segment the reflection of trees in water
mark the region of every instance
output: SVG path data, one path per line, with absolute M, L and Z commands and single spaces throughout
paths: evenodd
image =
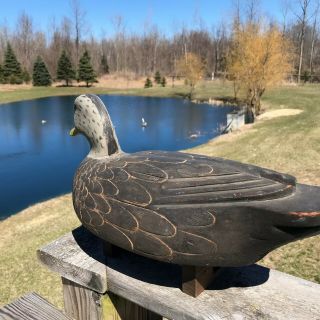
M 57 121 L 54 122 L 58 124 L 59 124 L 61 132 L 70 131 L 71 127 L 73 123 L 73 108 L 75 97 L 73 96 L 69 96 L 65 97 L 54 97 L 51 103 L 56 112 L 56 116 Z
M 41 120 L 39 116 L 39 107 L 41 107 L 41 105 L 37 105 L 40 103 L 36 100 L 34 104 L 33 104 L 27 108 L 29 112 L 28 113 L 28 118 L 26 119 L 26 123 L 27 125 L 31 136 L 30 143 L 34 145 L 34 148 L 38 151 L 42 149 L 42 145 L 43 137 Z

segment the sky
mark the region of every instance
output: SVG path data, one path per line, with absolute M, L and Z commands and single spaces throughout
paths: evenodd
M 131 33 L 142 33 L 145 27 L 156 24 L 162 32 L 170 36 L 183 26 L 191 28 L 199 26 L 200 17 L 205 26 L 209 28 L 213 25 L 218 25 L 221 21 L 228 22 L 232 12 L 232 6 L 233 0 L 120 0 L 78 0 L 81 8 L 86 14 L 85 16 L 90 28 L 86 33 L 91 34 L 98 38 L 103 35 L 112 36 L 115 29 L 112 22 L 116 16 L 122 16 L 127 32 Z M 32 17 L 35 29 L 39 29 L 46 32 L 49 29 L 50 23 L 54 20 L 58 25 L 62 16 L 71 16 L 72 12 L 69 0 L 0 0 L 0 24 L 7 24 L 10 28 L 14 28 L 18 17 L 23 11 Z M 281 0 L 260 0 L 262 10 L 264 15 L 271 16 L 281 20 Z

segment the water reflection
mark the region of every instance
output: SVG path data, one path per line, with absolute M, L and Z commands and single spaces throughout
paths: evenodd
M 68 133 L 73 124 L 73 102 L 75 97 L 52 97 L 34 100 L 7 104 L 0 107 L 0 192 L 1 196 L 0 209 L 0 218 L 5 217 L 33 203 L 71 191 L 73 173 L 88 151 L 88 143 L 83 137 L 71 138 Z M 102 100 L 106 103 L 115 126 L 122 149 L 127 152 L 133 152 L 143 150 L 180 150 L 200 144 L 217 135 L 216 128 L 221 124 L 226 124 L 226 113 L 231 111 L 231 107 L 214 107 L 204 104 L 194 104 L 184 100 L 168 98 L 152 98 L 125 96 L 101 96 Z M 148 122 L 148 127 L 142 128 L 141 122 L 142 117 Z

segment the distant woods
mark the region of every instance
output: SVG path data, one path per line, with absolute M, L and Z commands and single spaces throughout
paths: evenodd
M 123 17 L 113 17 L 113 30 L 107 30 L 109 37 L 102 32 L 99 40 L 90 34 L 90 25 L 78 1 L 72 0 L 70 8 L 70 13 L 68 17 L 62 17 L 59 23 L 52 23 L 47 30 L 39 30 L 29 14 L 24 13 L 19 16 L 15 28 L 10 29 L 5 25 L 0 26 L 0 82 L 20 83 L 31 78 L 36 60 L 40 56 L 48 71 L 53 81 L 60 80 L 66 85 L 70 85 L 73 81 L 84 81 L 86 85 L 90 85 L 100 76 L 110 73 L 116 73 L 132 77 L 145 77 L 152 81 L 157 70 L 170 81 L 180 75 L 183 59 L 194 57 L 200 61 L 202 72 L 202 78 L 214 79 L 230 77 L 228 66 L 229 56 L 236 38 L 235 24 L 259 23 L 262 28 L 277 28 L 281 36 L 292 44 L 292 68 L 286 79 L 303 82 L 310 81 L 320 81 L 320 43 L 319 20 L 319 4 L 317 0 L 280 1 L 282 5 L 281 19 L 277 21 L 272 17 L 267 19 L 261 12 L 258 1 L 251 0 L 233 1 L 234 6 L 224 18 L 224 22 L 207 27 L 201 20 L 191 28 L 177 27 L 174 34 L 166 35 L 161 31 L 161 27 L 149 23 L 140 33 L 129 32 Z M 90 72 L 90 79 L 84 79 L 84 72 Z M 156 84 L 161 85 L 161 80 L 157 77 Z M 192 87 L 193 79 L 188 81 Z

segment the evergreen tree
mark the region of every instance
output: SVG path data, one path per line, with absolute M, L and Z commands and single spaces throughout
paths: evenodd
M 78 74 L 79 81 L 83 81 L 86 82 L 86 86 L 89 87 L 89 84 L 95 82 L 97 82 L 96 77 L 96 75 L 93 69 L 91 62 L 91 58 L 87 50 L 86 50 L 80 59 L 79 63 L 79 67 Z
M 60 80 L 65 80 L 66 84 L 67 87 L 71 81 L 76 78 L 75 71 L 72 66 L 71 62 L 68 56 L 67 55 L 65 50 L 63 50 L 61 55 L 58 61 L 57 72 L 57 79 Z
M 3 66 L 3 72 L 4 83 L 16 84 L 20 84 L 23 82 L 22 77 L 21 65 L 18 61 L 10 44 L 8 42 L 7 47 L 7 49 L 5 53 L 4 65 Z
M 31 78 L 29 73 L 25 68 L 22 73 L 22 78 L 24 82 L 28 84 L 31 80 Z
M 51 84 L 51 77 L 46 66 L 44 62 L 41 58 L 42 57 L 38 56 L 36 62 L 34 63 L 33 70 L 33 85 L 36 86 L 50 86 Z
M 106 58 L 105 54 L 102 54 L 100 65 L 101 74 L 103 75 L 104 74 L 109 74 L 109 66 L 107 60 L 107 56 Z
M 152 82 L 148 77 L 145 82 L 144 88 L 149 88 L 153 86 Z
M 162 87 L 165 87 L 166 85 L 166 78 L 164 77 L 162 77 L 161 82 L 162 83 L 160 83 Z
M 159 71 L 156 71 L 154 78 L 154 80 L 156 84 L 160 84 L 161 82 L 161 76 Z

